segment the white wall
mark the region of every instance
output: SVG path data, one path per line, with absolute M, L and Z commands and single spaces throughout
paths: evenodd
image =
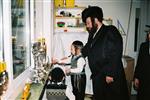
M 36 0 L 35 5 L 35 30 L 34 35 L 34 39 L 33 43 L 34 42 L 39 38 L 44 37 L 46 39 L 47 49 L 47 54 L 50 58 L 51 54 L 52 51 L 51 50 L 53 34 L 53 4 L 52 0 Z

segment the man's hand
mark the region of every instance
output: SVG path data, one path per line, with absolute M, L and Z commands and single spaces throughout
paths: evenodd
M 135 78 L 134 81 L 134 88 L 137 90 L 139 87 L 139 82 L 140 84 L 139 79 Z
M 106 75 L 106 80 L 107 84 L 109 84 L 113 82 L 114 81 L 113 77 L 107 76 Z

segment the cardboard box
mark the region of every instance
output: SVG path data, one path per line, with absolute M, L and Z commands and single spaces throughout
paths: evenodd
M 54 3 L 55 7 L 64 7 L 64 0 L 54 0 Z
M 134 72 L 134 59 L 133 58 L 128 56 L 124 56 L 123 58 L 124 58 L 126 62 L 126 66 L 124 68 L 125 73 L 128 86 L 129 92 L 129 94 L 131 94 L 131 90 L 133 78 Z
M 67 8 L 71 8 L 75 7 L 75 0 L 66 0 L 66 6 Z

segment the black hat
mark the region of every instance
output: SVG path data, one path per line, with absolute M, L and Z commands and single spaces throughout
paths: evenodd
M 150 28 L 150 25 L 144 25 L 149 28 Z
M 101 8 L 97 6 L 89 6 L 89 7 L 84 9 L 82 13 L 82 20 L 85 24 L 87 18 L 89 17 L 93 18 L 97 18 L 98 20 L 102 22 L 103 18 L 103 13 L 102 8 Z

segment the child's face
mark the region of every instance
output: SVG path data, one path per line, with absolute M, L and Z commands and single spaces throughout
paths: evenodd
M 71 54 L 75 55 L 75 48 L 72 44 L 71 47 Z

